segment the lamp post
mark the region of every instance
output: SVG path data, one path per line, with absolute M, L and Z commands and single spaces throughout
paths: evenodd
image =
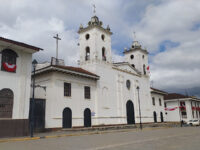
M 32 92 L 33 90 L 32 94 L 32 98 L 31 102 L 32 100 L 31 105 L 31 114 L 30 129 L 30 136 L 33 137 L 34 127 L 34 111 L 35 99 L 34 101 L 35 93 L 35 72 L 37 63 L 38 62 L 34 59 L 32 63 L 33 69 L 32 84 L 32 89 L 33 87 Z
M 140 128 L 142 131 L 142 125 L 141 116 L 141 112 L 140 103 L 139 90 L 140 89 L 138 85 L 136 89 L 138 90 L 138 98 L 139 110 L 140 123 Z

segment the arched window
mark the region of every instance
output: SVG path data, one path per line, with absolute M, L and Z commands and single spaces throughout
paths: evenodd
M 102 33 L 101 37 L 104 42 L 105 37 L 104 33 L 103 35 Z
M 2 54 L 2 59 L 1 66 L 1 70 L 11 72 L 16 72 L 16 66 L 17 68 L 16 64 L 17 58 L 18 57 L 17 53 L 10 49 L 5 49 L 1 52 Z
M 160 98 L 159 99 L 159 105 L 162 106 L 162 102 Z
M 134 55 L 131 55 L 130 58 L 133 59 L 134 57 Z
M 143 54 L 142 58 L 144 59 L 145 56 Z
M 102 60 L 106 61 L 106 56 L 105 47 L 103 47 L 102 50 Z
M 87 45 L 86 50 L 86 54 L 85 59 L 86 61 L 90 59 L 90 49 Z
M 13 105 L 13 101 L 14 95 L 12 90 L 8 89 L 3 89 L 1 90 L 0 91 L 0 118 L 12 118 Z
M 127 89 L 130 90 L 131 84 L 130 80 L 127 80 L 126 83 Z
M 143 68 L 143 72 L 145 76 L 146 74 L 146 67 L 144 63 Z
M 90 35 L 88 34 L 85 35 L 86 40 L 88 40 L 90 37 Z

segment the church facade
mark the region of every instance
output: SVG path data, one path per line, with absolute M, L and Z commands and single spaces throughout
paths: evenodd
M 154 110 L 152 106 L 152 90 L 154 95 L 163 97 L 165 93 L 159 92 L 150 88 L 150 80 L 148 60 L 148 52 L 140 45 L 138 41 L 133 41 L 133 42 L 129 49 L 125 49 L 124 54 L 125 61 L 112 63 L 111 38 L 112 33 L 108 25 L 105 29 L 102 23 L 97 16 L 93 16 L 86 27 L 80 26 L 78 33 L 79 33 L 80 59 L 78 67 L 65 66 L 63 62 L 51 60 L 51 63 L 39 64 L 37 67 L 35 78 L 36 78 L 36 98 L 36 104 L 38 100 L 38 109 L 41 109 L 43 116 L 42 120 L 44 121 L 43 126 L 46 128 L 63 128 L 80 127 L 84 126 L 86 127 L 104 125 L 127 124 L 132 124 L 139 123 L 141 117 L 142 122 L 146 123 L 155 121 Z M 158 107 L 158 114 L 164 114 L 164 101 L 163 105 Z M 159 120 L 164 121 L 164 115 Z M 39 107 L 42 102 L 43 110 Z
M 27 135 L 28 133 L 28 128 L 29 120 L 28 122 L 29 114 L 30 92 L 31 78 L 32 54 L 41 50 L 40 48 L 23 43 L 0 37 L 0 64 L 1 62 L 0 69 L 0 137 L 8 136 L 12 136 Z

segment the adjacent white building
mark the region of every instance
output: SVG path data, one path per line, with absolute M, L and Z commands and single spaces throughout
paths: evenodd
M 80 26 L 78 33 L 79 33 L 80 59 L 79 62 L 81 67 L 74 67 L 66 66 L 60 60 L 56 63 L 53 58 L 51 63 L 42 64 L 38 65 L 36 72 L 36 95 L 38 107 L 43 106 L 43 119 L 39 118 L 45 122 L 41 123 L 47 128 L 76 127 L 121 124 L 130 124 L 139 123 L 139 101 L 140 103 L 142 122 L 154 122 L 155 119 L 153 113 L 155 110 L 159 114 L 164 111 L 164 105 L 162 96 L 163 92 L 153 92 L 154 95 L 162 98 L 162 106 L 152 106 L 152 89 L 150 89 L 150 81 L 148 62 L 148 52 L 140 45 L 138 41 L 134 41 L 129 49 L 125 49 L 124 54 L 125 62 L 112 63 L 111 37 L 112 33 L 109 26 L 106 28 L 103 27 L 103 23 L 99 20 L 97 16 L 93 16 L 86 27 Z
M 0 69 L 0 136 L 7 136 L 11 135 L 14 136 L 23 135 L 28 133 L 28 124 L 30 96 L 31 74 L 32 58 L 32 54 L 40 50 L 40 48 L 29 45 L 19 42 L 4 38 L 0 37 L 0 64 L 1 62 Z
M 200 99 L 197 99 L 199 98 L 184 95 L 175 93 L 171 93 L 165 96 L 165 104 L 166 116 L 166 120 L 169 122 L 178 122 L 182 120 L 188 122 L 186 121 L 193 120 L 200 120 Z
M 151 88 L 152 104 L 153 114 L 154 118 L 154 122 L 162 122 L 166 121 L 165 107 L 164 103 L 165 105 L 164 100 L 164 96 L 168 94 L 168 93 L 165 92 L 154 88 Z

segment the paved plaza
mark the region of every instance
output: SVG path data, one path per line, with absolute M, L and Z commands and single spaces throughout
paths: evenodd
M 26 141 L 10 142 L 0 143 L 0 150 L 200 150 L 200 127 L 184 127 L 182 128 L 147 128 L 141 131 L 132 129 L 126 130 L 113 131 L 108 133 L 102 132 L 98 134 L 93 134 L 74 136 L 68 136 L 56 138 L 51 138 L 34 140 Z

